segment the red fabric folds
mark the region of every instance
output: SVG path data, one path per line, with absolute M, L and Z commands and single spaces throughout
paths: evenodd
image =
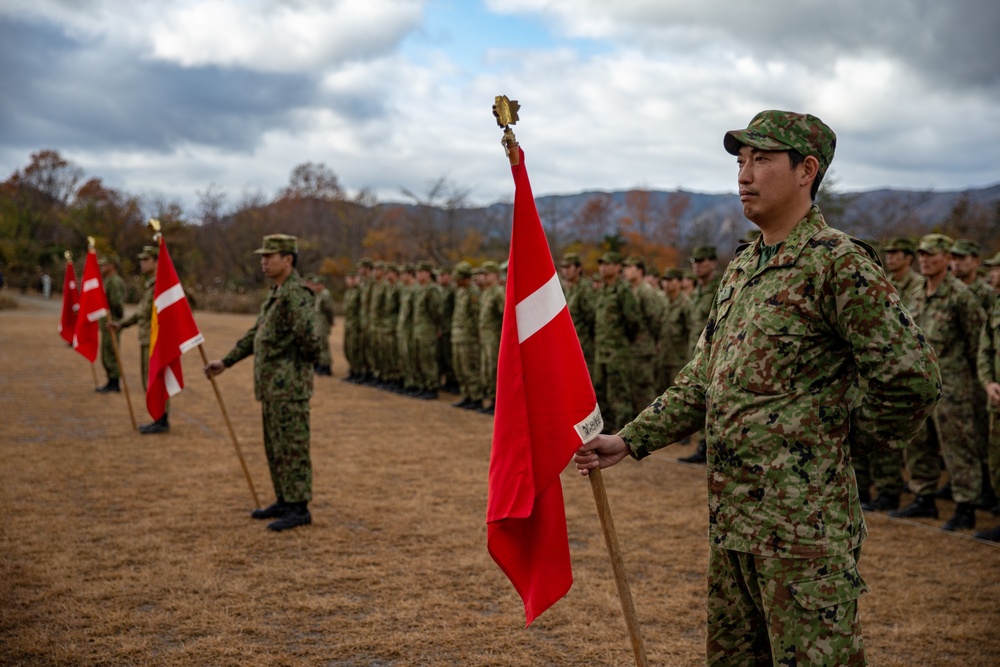
M 99 345 L 99 319 L 109 315 L 109 307 L 95 250 L 90 249 L 86 258 L 78 312 L 74 330 L 73 348 L 92 363 L 96 361 Z
M 573 583 L 560 475 L 581 443 L 598 434 L 603 426 L 590 377 L 534 202 L 522 151 L 519 165 L 512 167 L 515 187 L 512 234 L 498 370 L 487 511 L 489 553 L 511 581 L 524 603 L 527 625 L 567 593 Z
M 78 314 L 80 297 L 77 287 L 73 263 L 70 260 L 67 264 L 64 280 L 61 317 L 58 329 L 59 334 L 68 344 L 72 345 L 75 332 L 75 327 Z

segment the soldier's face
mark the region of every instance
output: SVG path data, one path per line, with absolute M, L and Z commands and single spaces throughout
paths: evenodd
M 692 267 L 696 277 L 700 279 L 710 276 L 714 272 L 717 267 L 717 260 L 711 259 L 700 259 L 693 262 Z
M 579 278 L 581 271 L 580 267 L 575 264 L 568 264 L 561 267 L 562 276 L 568 281 L 575 281 Z
M 606 263 L 600 263 L 599 268 L 602 278 L 606 281 L 616 279 L 619 275 L 621 271 L 621 266 L 620 264 L 604 262 Z
M 156 271 L 156 262 L 151 258 L 142 258 L 139 265 L 140 271 L 144 274 L 150 274 Z
M 911 256 L 904 252 L 897 250 L 889 251 L 885 254 L 886 268 L 891 272 L 896 272 L 908 267 L 912 262 Z
M 973 255 L 964 256 L 958 255 L 953 255 L 951 261 L 951 269 L 953 274 L 960 279 L 964 280 L 968 278 L 970 274 L 974 275 L 980 263 L 980 258 Z
M 798 206 L 802 180 L 803 163 L 792 169 L 787 151 L 764 151 L 743 145 L 736 160 L 739 166 L 738 179 L 739 192 L 745 217 L 761 226 L 767 226 L 769 222 L 782 220 L 792 210 Z
M 990 283 L 994 289 L 1000 290 L 1000 267 L 992 267 L 989 274 L 989 279 Z
M 290 275 L 292 268 L 292 255 L 283 255 L 279 253 L 270 253 L 261 255 L 261 265 L 263 273 L 269 278 L 275 279 Z
M 664 281 L 664 286 L 665 292 L 673 298 L 677 296 L 680 292 L 682 287 L 681 280 L 676 278 L 671 278 Z
M 918 261 L 920 268 L 921 274 L 928 277 L 937 277 L 948 271 L 950 260 L 950 254 L 942 252 L 936 254 L 920 251 L 918 254 Z

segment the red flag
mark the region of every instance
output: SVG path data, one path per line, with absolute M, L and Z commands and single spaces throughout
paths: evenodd
M 73 263 L 68 261 L 64 278 L 62 308 L 61 318 L 58 330 L 61 337 L 69 344 L 73 343 L 76 322 L 79 309 L 79 296 Z
M 204 342 L 204 338 L 198 329 L 191 310 L 164 241 L 161 237 L 150 325 L 150 355 L 146 403 L 149 414 L 156 420 L 163 416 L 168 398 L 180 392 L 184 386 L 181 359 L 183 353 Z
M 109 308 L 97 259 L 96 250 L 90 249 L 87 255 L 83 276 L 83 282 L 81 291 L 78 316 L 75 325 L 75 331 L 72 346 L 92 363 L 97 359 L 99 340 L 99 319 L 109 314 Z
M 580 445 L 602 431 L 603 423 L 592 384 L 537 212 L 521 150 L 519 164 L 512 167 L 515 186 L 512 235 L 497 378 L 497 389 L 487 508 L 488 550 L 523 599 L 527 625 L 570 590 L 572 578 L 564 504 L 559 477 Z

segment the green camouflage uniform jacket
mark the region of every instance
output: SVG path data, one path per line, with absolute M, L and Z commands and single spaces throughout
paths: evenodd
M 984 311 L 984 313 L 988 313 L 994 301 L 998 297 L 998 293 L 982 278 L 978 278 L 967 286 L 979 300 L 980 304 Z
M 694 350 L 709 318 L 715 297 L 721 282 L 721 276 L 716 276 L 704 287 L 699 281 L 689 299 L 690 304 L 689 309 L 690 321 L 689 354 L 693 356 Z
M 1000 299 L 995 299 L 980 336 L 978 355 L 978 380 L 984 388 L 991 383 L 1000 383 Z M 990 410 L 996 413 L 1000 413 L 1000 408 L 990 403 L 989 406 Z M 1000 432 L 993 437 L 1000 438 Z
M 255 398 L 260 401 L 291 400 L 306 400 L 312 397 L 313 385 L 313 365 L 318 357 L 321 343 L 315 325 L 315 297 L 294 269 L 280 286 L 274 285 L 262 306 L 255 325 L 242 337 L 222 360 L 227 368 L 249 355 L 254 355 L 254 378 Z
M 661 365 L 679 367 L 684 365 L 691 359 L 689 346 L 690 334 L 690 302 L 682 292 L 673 301 L 667 298 L 661 321 L 661 329 L 659 339 L 659 349 L 658 360 Z
M 912 308 L 912 304 L 915 292 L 923 288 L 923 279 L 921 275 L 912 270 L 908 270 L 902 280 L 897 280 L 890 275 L 890 281 L 896 289 L 903 303 L 908 309 Z
M 400 306 L 400 293 L 399 284 L 386 281 L 377 285 L 373 293 L 373 311 L 374 315 L 373 324 L 374 329 L 386 334 L 395 332 Z
M 912 309 L 914 318 L 937 354 L 946 396 L 957 402 L 971 402 L 973 385 L 975 380 L 979 339 L 985 316 L 978 299 L 968 287 L 950 273 L 946 273 L 944 279 L 933 294 L 927 297 L 924 286 L 915 293 Z
M 847 554 L 859 546 L 867 535 L 849 453 L 906 447 L 931 412 L 939 396 L 940 377 L 934 353 L 878 265 L 846 235 L 827 226 L 815 205 L 767 264 L 758 269 L 759 241 L 736 257 L 728 266 L 703 336 L 690 363 L 679 374 L 674 385 L 620 432 L 634 458 L 641 458 L 706 425 L 709 531 L 711 546 L 769 557 L 812 558 Z M 868 390 L 857 409 L 849 412 L 846 395 L 859 375 L 868 379 Z
M 415 283 L 412 304 L 414 337 L 423 340 L 434 339 L 441 330 L 442 314 L 442 288 L 436 284 L 431 282 L 424 285 Z
M 104 286 L 109 306 L 109 313 L 112 320 L 117 321 L 122 318 L 124 310 L 124 305 L 127 291 L 125 283 L 121 276 L 116 273 L 107 278 L 104 282 Z
M 570 314 L 587 364 L 592 367 L 594 359 L 594 331 L 595 327 L 594 312 L 595 291 L 589 279 L 583 276 L 573 284 L 564 286 L 564 292 Z
M 120 322 L 122 329 L 138 324 L 138 335 L 141 346 L 149 346 L 151 333 L 151 321 L 155 281 L 155 277 L 151 277 L 146 280 L 145 285 L 145 290 L 137 305 L 135 310 L 132 315 Z
M 451 342 L 456 343 L 477 343 L 479 339 L 478 323 L 480 306 L 479 302 L 480 294 L 478 287 L 471 284 L 466 287 L 458 287 L 455 291 L 455 301 L 451 324 Z
M 335 321 L 335 305 L 331 294 L 329 290 L 325 288 L 315 295 L 316 322 L 319 334 L 321 338 L 329 336 Z
M 402 283 L 398 284 L 399 308 L 397 313 L 396 328 L 397 340 L 401 340 L 408 343 L 412 338 L 413 328 L 413 302 L 416 283 L 408 285 Z
M 637 357 L 654 357 L 661 330 L 664 302 L 660 293 L 644 281 L 631 288 L 639 308 L 641 324 L 631 347 L 632 354 Z
M 597 294 L 595 301 L 595 363 L 610 363 L 623 354 L 627 354 L 630 346 L 642 326 L 642 315 L 636 298 L 628 284 L 622 279 L 610 284 L 603 284 Z
M 499 285 L 493 285 L 483 289 L 480 296 L 480 306 L 478 322 L 480 341 L 484 343 L 489 339 L 495 342 L 500 340 L 505 302 L 505 292 L 503 287 Z

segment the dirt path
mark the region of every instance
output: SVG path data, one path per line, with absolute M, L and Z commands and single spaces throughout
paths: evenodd
M 253 504 L 210 386 L 201 374 L 196 351 L 183 357 L 187 389 L 172 402 L 171 434 L 141 437 L 132 432 L 123 396 L 97 395 L 88 364 L 57 337 L 58 303 L 25 298 L 18 310 L 0 311 L 0 502 L 0 665 L 336 666 L 389 665 L 634 665 L 588 482 L 568 471 L 563 478 L 576 583 L 570 593 L 525 631 L 519 598 L 486 552 L 484 519 L 492 418 L 452 408 L 450 394 L 434 402 L 413 400 L 321 377 L 313 402 L 314 526 L 278 535 L 247 517 Z M 902 523 L 873 515 L 860 569 L 873 590 L 861 600 L 867 645 L 872 665 L 995 665 L 1000 649 L 1000 548 L 931 529 L 938 522 Z M 652 665 L 702 665 L 707 551 L 704 470 L 675 463 L 690 450 L 676 446 L 641 463 L 624 463 L 604 475 Z M 262 503 L 272 500 L 249 359 L 218 379 Z M 209 357 L 221 357 L 253 321 L 247 316 L 196 313 Z M 138 416 L 146 422 L 139 384 L 135 330 L 122 336 L 126 375 Z M 999 519 L 980 512 L 980 528 L 996 525 Z M 347 366 L 338 352 L 333 371 L 341 378 Z

